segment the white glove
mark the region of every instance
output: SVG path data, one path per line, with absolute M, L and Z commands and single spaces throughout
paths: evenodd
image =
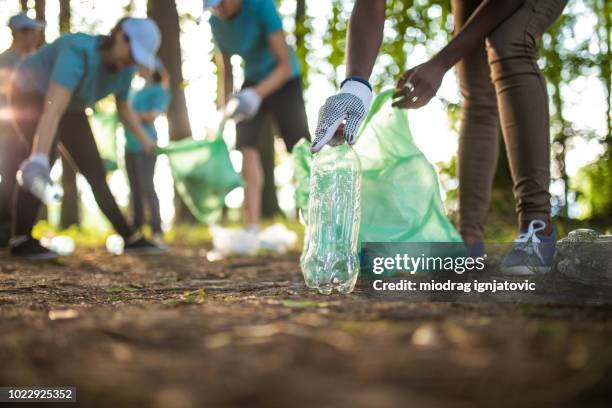
M 258 112 L 262 102 L 262 99 L 253 88 L 247 88 L 234 95 L 233 94 L 228 103 L 235 99 L 236 106 L 230 117 L 238 122 L 253 118 Z
M 63 193 L 61 187 L 55 186 L 50 177 L 50 170 L 49 157 L 44 154 L 34 154 L 22 163 L 17 174 L 17 180 L 20 186 L 26 189 L 45 203 L 49 203 L 61 200 Z
M 365 84 L 358 81 L 348 79 L 341 88 L 338 94 L 328 98 L 325 103 L 320 109 L 318 123 L 311 149 L 312 153 L 316 153 L 329 143 L 341 123 L 345 121 L 343 136 L 350 145 L 355 144 L 360 126 L 365 119 L 368 113 L 372 99 L 372 90 Z

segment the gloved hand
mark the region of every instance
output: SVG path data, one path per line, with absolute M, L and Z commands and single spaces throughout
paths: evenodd
M 24 161 L 20 166 L 17 179 L 19 184 L 26 189 L 34 193 L 36 180 L 50 180 L 50 171 L 49 158 L 46 154 L 34 154 Z
M 258 112 L 262 102 L 262 99 L 253 88 L 247 88 L 231 96 L 230 101 L 228 101 L 228 105 L 232 102 L 236 105 L 230 116 L 233 119 L 238 122 L 253 118 Z
M 327 100 L 320 110 L 317 128 L 315 134 L 315 138 L 311 146 L 312 153 L 316 153 L 329 143 L 341 123 L 345 120 L 345 125 L 343 133 L 345 140 L 351 145 L 356 142 L 357 134 L 362 123 L 365 119 L 368 113 L 372 99 L 372 91 L 370 87 L 364 83 L 356 80 L 348 79 L 341 87 L 339 93 L 327 99 Z
M 44 154 L 33 154 L 21 164 L 20 168 L 17 174 L 17 180 L 20 186 L 26 189 L 41 200 L 43 203 L 48 204 L 61 201 L 63 194 L 63 189 L 59 186 L 54 184 L 50 178 L 50 166 L 48 156 Z

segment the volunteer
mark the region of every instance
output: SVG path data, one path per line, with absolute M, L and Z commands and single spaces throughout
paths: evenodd
M 0 54 L 0 248 L 7 247 L 10 238 L 12 197 L 15 186 L 15 178 L 8 175 L 14 175 L 20 163 L 16 161 L 17 157 L 24 156 L 18 152 L 23 147 L 11 138 L 11 122 L 9 118 L 8 103 L 8 94 L 10 79 L 16 66 L 20 61 L 38 48 L 40 34 L 44 29 L 45 23 L 28 17 L 26 13 L 20 13 L 10 18 L 8 25 L 12 34 L 12 43 L 10 47 Z
M 500 123 L 513 177 L 520 231 L 515 245 L 503 261 L 502 270 L 512 274 L 529 274 L 536 270 L 543 273 L 551 268 L 554 251 L 555 233 L 552 225 L 549 188 L 550 178 L 550 130 L 546 82 L 537 64 L 537 42 L 562 12 L 568 0 L 454 0 L 452 4 L 456 33 L 453 39 L 429 61 L 406 72 L 399 80 L 395 106 L 403 108 L 419 108 L 427 104 L 435 95 L 446 72 L 456 65 L 465 103 L 458 158 L 459 164 L 459 179 L 460 231 L 467 244 L 482 247 L 484 225 L 489 203 L 492 182 L 497 160 L 498 128 Z M 316 152 L 329 142 L 340 122 L 346 121 L 344 135 L 349 143 L 355 143 L 358 127 L 366 117 L 372 98 L 371 86 L 368 82 L 382 39 L 385 16 L 385 0 L 356 0 L 348 33 L 347 60 L 347 77 L 338 94 L 329 98 L 322 108 L 312 150 Z
M 221 76 L 219 94 L 220 105 L 225 106 L 229 99 L 234 99 L 238 106 L 233 116 L 237 121 L 237 147 L 243 155 L 242 171 L 245 182 L 245 220 L 248 232 L 256 232 L 259 228 L 264 177 L 260 155 L 257 148 L 265 120 L 269 115 L 276 121 L 287 151 L 291 152 L 295 144 L 302 138 L 310 139 L 305 107 L 303 98 L 300 71 L 294 50 L 286 44 L 281 20 L 273 0 L 204 0 L 204 6 L 212 11 L 210 23 L 217 48 Z M 244 60 L 244 81 L 240 92 L 232 95 L 234 87 L 231 60 L 232 55 L 239 55 Z
M 144 152 L 142 145 L 130 130 L 126 128 L 125 163 L 131 191 L 132 222 L 134 229 L 140 229 L 144 224 L 145 203 L 149 213 L 151 230 L 153 234 L 153 242 L 160 247 L 165 245 L 162 232 L 159 201 L 154 184 L 154 176 L 156 161 L 156 156 Z M 157 59 L 154 72 L 144 69 L 139 73 L 145 79 L 145 86 L 133 94 L 130 99 L 130 103 L 140 120 L 150 139 L 157 143 L 158 137 L 154 122 L 161 115 L 166 113 L 170 100 L 170 94 L 169 90 L 170 82 L 168 72 L 162 65 L 161 60 Z
M 13 236 L 10 245 L 12 255 L 33 260 L 49 259 L 58 255 L 44 247 L 30 235 L 41 203 L 30 191 L 36 181 L 48 179 L 51 166 L 56 158 L 59 144 L 89 183 L 99 207 L 118 233 L 125 239 L 125 252 L 160 252 L 159 248 L 143 238 L 126 222 L 106 182 L 104 165 L 97 149 L 85 109 L 110 94 L 114 94 L 119 117 L 141 142 L 146 152 L 151 152 L 156 145 L 148 136 L 127 101 L 131 83 L 138 66 L 144 69 L 153 69 L 161 38 L 157 25 L 151 19 L 125 18 L 120 21 L 108 36 L 97 36 L 81 33 L 64 35 L 23 60 L 16 70 L 11 84 L 10 105 L 14 128 L 20 142 L 30 151 L 30 156 L 20 165 L 25 186 L 17 189 L 13 213 Z

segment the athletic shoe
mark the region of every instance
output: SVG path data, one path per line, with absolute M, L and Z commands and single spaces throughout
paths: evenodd
M 154 234 L 151 240 L 151 242 L 160 248 L 164 250 L 168 250 L 169 248 L 166 242 L 162 233 L 158 233 Z
M 20 236 L 10 241 L 10 252 L 12 256 L 18 257 L 32 261 L 42 261 L 54 259 L 59 257 L 59 254 L 42 246 L 39 241 L 29 236 Z
M 527 232 L 520 233 L 509 253 L 505 257 L 500 266 L 502 273 L 509 275 L 526 275 L 543 274 L 549 272 L 552 266 L 554 256 L 556 249 L 556 236 L 554 231 L 548 236 L 537 234 L 545 229 L 546 223 L 541 220 L 534 220 L 530 222 Z
M 161 248 L 152 242 L 144 238 L 139 238 L 125 244 L 124 249 L 124 254 L 137 255 L 149 255 L 162 254 L 168 251 L 162 248 Z

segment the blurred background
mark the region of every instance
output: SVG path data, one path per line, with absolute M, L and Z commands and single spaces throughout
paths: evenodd
M 612 3 L 608 0 L 575 0 L 570 2 L 561 18 L 542 39 L 539 63 L 548 78 L 552 133 L 552 185 L 553 209 L 560 235 L 579 226 L 609 231 L 612 224 L 612 57 Z M 213 45 L 207 12 L 203 12 L 201 0 L 0 0 L 0 23 L 21 10 L 47 22 L 45 41 L 52 41 L 64 32 L 107 33 L 123 15 L 149 16 L 158 21 L 164 37 L 160 54 L 172 76 L 173 98 L 168 117 L 156 120 L 161 144 L 191 136 L 198 140 L 215 131 L 220 119 L 216 103 L 217 79 Z M 354 1 L 278 0 L 288 41 L 296 50 L 301 62 L 310 127 L 314 131 L 319 107 L 344 77 L 343 59 L 347 24 Z M 453 27 L 449 0 L 389 0 L 384 44 L 373 73 L 372 82 L 377 90 L 392 86 L 402 71 L 424 61 L 440 49 L 450 38 Z M 423 109 L 408 114 L 417 144 L 438 170 L 447 212 L 451 218 L 455 218 L 457 191 L 455 160 L 461 101 L 454 72 L 449 72 L 436 99 Z M 63 203 L 50 207 L 41 228 L 67 229 L 104 234 L 111 230 L 99 212 L 88 184 L 68 167 L 58 161 L 51 175 L 63 183 L 66 196 Z M 270 122 L 268 136 L 260 146 L 262 155 L 274 156 L 266 170 L 263 216 L 292 223 L 296 216 L 291 157 L 285 152 L 283 143 L 274 139 L 274 125 Z M 123 166 L 123 131 L 114 118 L 113 104 L 110 100 L 99 103 L 95 111 L 90 112 L 100 150 L 109 163 L 118 163 L 118 170 L 108 172 L 110 185 L 120 205 L 126 208 L 129 204 L 129 189 Z M 489 239 L 505 240 L 513 237 L 516 219 L 508 164 L 502 151 L 496 176 L 487 232 Z M 171 231 L 173 225 L 195 223 L 175 196 L 168 161 L 161 157 L 156 170 L 156 189 L 160 198 L 164 228 Z M 226 222 L 239 219 L 243 193 L 240 187 L 226 197 Z M 0 29 L 0 50 L 10 46 L 10 29 L 4 24 Z M 224 136 L 231 148 L 234 141 L 234 126 L 227 126 Z M 236 84 L 241 84 L 242 74 L 238 58 L 234 65 Z M 238 171 L 241 166 L 240 153 L 232 152 L 232 160 Z M 133 86 L 142 86 L 137 78 Z

